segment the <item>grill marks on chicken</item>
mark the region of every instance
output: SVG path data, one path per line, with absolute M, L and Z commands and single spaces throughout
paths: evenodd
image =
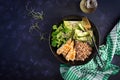
M 70 61 L 74 61 L 75 60 L 76 52 L 73 46 L 74 46 L 74 41 L 72 41 L 70 47 L 71 47 L 69 52 L 68 53 L 65 58 L 66 58 L 67 61 L 72 60 Z
M 63 54 L 61 55 L 66 56 L 70 49 L 72 44 L 71 45 L 72 40 L 70 39 L 65 43 L 67 44 L 63 44 L 61 47 L 57 49 L 57 53 L 58 55 Z
M 68 62 L 70 60 L 73 61 L 75 60 L 76 52 L 74 48 L 74 40 L 73 42 L 70 38 L 66 43 L 67 44 L 63 44 L 57 51 L 58 56 L 59 55 L 62 54 Z

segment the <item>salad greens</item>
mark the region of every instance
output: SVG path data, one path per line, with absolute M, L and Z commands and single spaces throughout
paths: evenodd
M 84 25 L 81 24 L 81 21 L 62 21 L 64 22 L 59 25 L 60 26 L 56 25 L 53 25 L 52 30 L 53 28 L 52 36 L 52 40 L 51 38 L 52 42 L 53 43 L 51 43 L 53 47 L 59 47 L 63 44 L 70 38 L 72 38 L 72 39 L 81 41 L 88 42 L 91 46 L 93 44 L 92 41 L 91 37 L 95 36 L 93 34 L 93 33 L 92 29 L 86 30 L 85 31 Z
M 52 39 L 52 46 L 54 47 L 58 47 L 62 44 L 66 42 L 66 40 L 70 38 L 71 36 L 71 31 L 73 31 L 68 28 L 63 25 L 65 24 L 60 24 L 60 26 L 54 25 L 53 26 Z

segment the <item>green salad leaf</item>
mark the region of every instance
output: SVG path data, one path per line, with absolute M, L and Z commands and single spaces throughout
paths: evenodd
M 57 29 L 57 25 L 53 25 L 53 30 L 56 30 Z
M 66 39 L 65 41 L 64 33 L 65 35 L 64 31 L 65 31 L 63 27 L 63 24 L 60 24 L 60 25 L 61 26 L 53 25 L 52 29 L 53 27 L 52 38 L 52 46 L 54 47 L 58 47 L 62 44 L 65 43 Z

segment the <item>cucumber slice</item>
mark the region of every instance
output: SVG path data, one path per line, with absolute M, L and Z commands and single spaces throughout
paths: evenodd
M 88 40 L 87 37 L 79 37 L 81 38 L 77 38 L 77 40 L 82 41 L 87 41 Z
M 89 34 L 89 32 L 82 32 L 81 30 L 77 30 L 76 28 L 75 33 L 78 37 L 88 36 Z
M 84 31 L 86 30 L 84 28 L 80 23 L 78 24 L 81 30 Z

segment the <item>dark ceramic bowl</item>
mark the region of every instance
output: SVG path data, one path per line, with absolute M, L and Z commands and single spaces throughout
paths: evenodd
M 93 54 L 89 55 L 89 57 L 84 60 L 86 61 L 75 61 L 77 60 L 73 61 L 68 61 L 62 56 L 64 55 L 59 55 L 56 53 L 57 49 L 56 47 L 52 47 L 51 44 L 51 34 L 53 30 L 51 30 L 51 32 L 49 36 L 49 45 L 52 52 L 55 57 L 62 63 L 73 66 L 74 65 L 83 65 L 87 63 L 93 58 L 95 57 L 97 53 L 96 52 L 95 46 L 94 48 L 93 46 L 92 50 L 93 48 L 92 53 Z M 97 27 L 89 20 L 91 24 L 92 28 L 95 38 L 97 47 L 99 47 L 99 35 Z M 71 20 L 76 21 L 81 21 L 83 16 L 68 16 L 64 17 L 59 23 L 58 21 L 58 25 L 64 20 L 66 20 L 73 21 Z

